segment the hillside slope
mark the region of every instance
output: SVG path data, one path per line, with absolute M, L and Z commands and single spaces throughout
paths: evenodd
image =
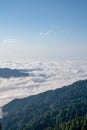
M 55 128 L 54 127 L 57 125 L 59 125 L 66 122 L 82 116 L 86 114 L 87 112 L 87 80 L 83 80 L 85 81 L 79 81 L 68 86 L 66 86 L 62 88 L 45 92 L 37 95 L 28 97 L 23 99 L 16 99 L 11 102 L 3 107 L 3 113 L 7 113 L 2 120 L 3 125 L 5 130 L 9 130 L 9 128 L 12 128 L 12 130 L 34 130 L 43 130 L 49 127 Z

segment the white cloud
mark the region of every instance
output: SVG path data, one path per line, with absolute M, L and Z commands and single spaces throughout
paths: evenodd
M 8 39 L 4 39 L 3 42 L 6 43 L 16 43 L 16 39 L 12 39 L 10 38 Z
M 54 31 L 50 31 L 46 32 L 40 32 L 40 36 L 45 37 L 47 37 L 49 35 L 51 35 L 49 34 L 53 32 Z

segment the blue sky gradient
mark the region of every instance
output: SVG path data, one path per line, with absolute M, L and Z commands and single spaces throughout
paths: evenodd
M 1 0 L 0 3 L 0 58 L 5 60 L 5 59 L 9 60 L 20 59 L 30 59 L 34 58 L 39 60 L 41 59 L 48 60 L 50 59 L 55 60 L 68 59 L 66 60 L 73 59 L 86 59 L 87 53 L 87 0 Z

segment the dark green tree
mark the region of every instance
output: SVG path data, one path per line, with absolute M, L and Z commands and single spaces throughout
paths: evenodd
M 2 126 L 0 122 L 0 130 L 2 130 Z

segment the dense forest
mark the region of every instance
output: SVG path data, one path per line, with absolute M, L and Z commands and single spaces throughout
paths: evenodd
M 49 91 L 33 96 L 28 97 L 23 99 L 16 99 L 11 102 L 3 107 L 3 113 L 6 113 L 2 120 L 1 121 L 3 128 L 3 130 L 87 130 L 87 80 L 82 80 L 84 81 L 80 81 L 73 83 L 74 84 L 68 86 L 64 86 L 63 88 L 58 89 Z

